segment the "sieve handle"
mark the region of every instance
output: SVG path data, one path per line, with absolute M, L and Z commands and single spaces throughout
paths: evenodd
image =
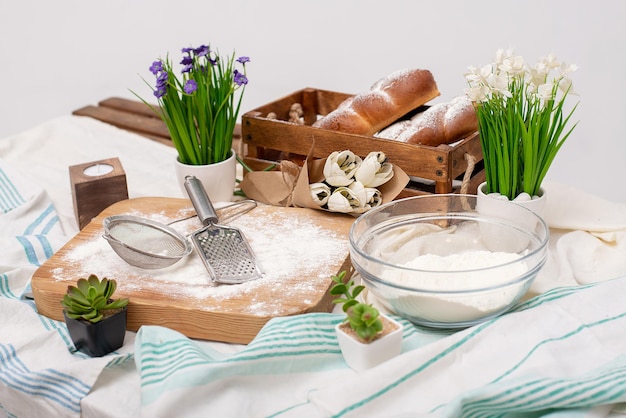
M 186 176 L 184 184 L 186 190 L 199 218 L 204 226 L 218 223 L 218 218 L 215 210 L 203 186 L 201 181 L 194 176 Z

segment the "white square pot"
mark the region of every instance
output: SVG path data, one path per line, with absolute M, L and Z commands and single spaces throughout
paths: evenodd
M 378 365 L 401 353 L 402 345 L 403 326 L 398 322 L 387 316 L 381 315 L 387 320 L 396 325 L 396 329 L 370 343 L 363 343 L 344 331 L 341 327 L 342 323 L 337 324 L 335 328 L 340 348 L 345 360 L 349 367 L 358 372 L 371 368 Z

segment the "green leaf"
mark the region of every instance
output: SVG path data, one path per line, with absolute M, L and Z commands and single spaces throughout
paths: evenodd
M 352 293 L 352 298 L 354 298 L 356 299 L 361 292 L 365 289 L 365 287 L 361 285 L 354 287 Z
M 88 312 L 82 315 L 82 318 L 85 319 L 90 320 L 98 317 L 98 311 L 94 309 L 93 309 Z
M 90 305 L 90 302 L 80 290 L 76 287 L 72 286 L 68 286 L 68 290 L 66 296 L 72 301 L 79 304 L 86 305 Z
M 88 294 L 88 290 L 90 285 L 87 279 L 81 278 L 77 280 L 76 288 L 85 296 Z
M 126 298 L 122 299 L 115 300 L 104 306 L 104 309 L 120 309 L 126 307 L 130 301 Z

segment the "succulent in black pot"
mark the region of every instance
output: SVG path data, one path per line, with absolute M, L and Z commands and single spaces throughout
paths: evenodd
M 83 278 L 78 279 L 75 286 L 70 284 L 61 302 L 64 307 L 64 317 L 71 338 L 76 348 L 94 357 L 100 357 L 120 348 L 123 344 L 126 328 L 128 298 L 112 299 L 118 284 L 114 280 L 110 280 L 105 277 L 101 281 L 97 276 L 92 274 L 87 279 Z

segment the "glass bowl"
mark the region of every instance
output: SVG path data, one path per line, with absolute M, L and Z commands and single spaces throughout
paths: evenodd
M 540 216 L 518 204 L 485 196 L 454 194 L 434 194 L 396 200 L 369 211 L 357 218 L 350 230 L 350 252 L 352 263 L 369 291 L 384 308 L 421 326 L 435 328 L 456 329 L 471 326 L 502 314 L 511 308 L 527 291 L 546 260 L 549 229 Z

